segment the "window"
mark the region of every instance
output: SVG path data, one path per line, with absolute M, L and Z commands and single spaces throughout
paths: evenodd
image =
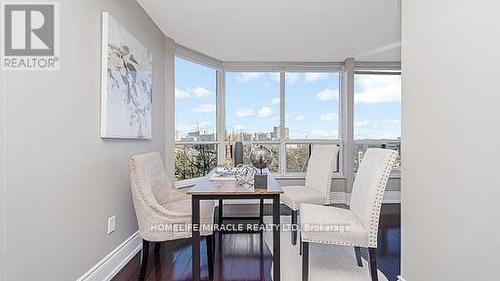
M 261 144 L 262 145 L 269 149 L 272 153 L 273 159 L 271 165 L 268 169 L 272 172 L 275 173 L 279 172 L 279 159 L 280 151 L 279 153 L 280 148 L 279 144 L 265 143 L 266 144 Z M 243 149 L 243 163 L 249 165 L 251 164 L 250 159 L 250 154 L 252 150 L 253 149 L 259 145 L 260 144 L 245 143 L 244 142 Z M 231 159 L 232 155 L 231 151 L 233 150 L 233 145 L 227 145 L 226 148 L 226 159 Z
M 280 147 L 279 143 L 280 135 L 280 73 L 264 72 L 228 72 L 226 75 L 226 139 L 229 144 L 227 149 L 230 155 L 232 144 L 236 141 L 242 141 L 244 145 L 244 164 L 250 164 L 250 153 L 252 148 L 260 144 L 270 149 L 273 155 L 273 161 L 270 168 L 271 172 L 279 172 L 280 154 Z
M 291 139 L 338 139 L 339 109 L 339 73 L 286 73 L 285 78 L 285 94 L 286 126 L 290 134 L 284 137 Z
M 176 56 L 175 63 L 175 135 L 176 145 L 175 174 L 177 180 L 191 179 L 204 176 L 220 163 L 231 161 L 233 144 L 237 141 L 243 142 L 243 163 L 250 164 L 250 153 L 255 146 L 262 145 L 273 151 L 273 161 L 269 170 L 276 173 L 300 176 L 306 172 L 313 145 L 322 144 L 343 144 L 343 149 L 354 149 L 354 156 L 349 158 L 338 155 L 337 172 L 352 176 L 350 169 L 345 169 L 344 163 L 353 163 L 356 172 L 365 151 L 372 147 L 386 148 L 401 151 L 401 80 L 399 71 L 376 70 L 392 68 L 394 64 L 375 64 L 375 70 L 356 71 L 354 75 L 354 89 L 344 93 L 354 93 L 353 97 L 341 97 L 342 65 L 333 63 L 329 64 L 257 63 L 225 64 L 207 57 L 202 57 L 193 53 L 193 61 L 204 61 L 201 65 Z M 342 133 L 340 124 L 353 124 L 354 142 Z M 190 52 L 181 51 L 178 55 L 184 58 L 190 58 Z M 394 171 L 399 173 L 401 164 L 399 155 Z M 341 121 L 342 116 L 347 117 L 349 122 Z M 226 84 L 217 84 L 218 77 Z M 353 98 L 353 104 L 343 104 Z M 346 110 L 341 116 L 341 108 Z
M 354 156 L 354 167 L 356 171 L 360 161 L 367 148 L 375 147 L 392 149 L 397 150 L 400 154 L 401 148 L 401 78 L 399 73 L 368 73 L 359 73 L 355 75 L 354 88 L 354 147 L 355 151 Z M 401 164 L 400 155 L 395 166 L 394 171 L 399 172 Z
M 230 72 L 226 74 L 226 138 L 228 142 L 239 141 L 275 141 L 279 140 L 280 100 L 280 80 L 279 73 L 264 73 L 254 72 L 250 73 L 238 72 Z
M 286 171 L 290 173 L 290 172 L 295 173 L 305 173 L 307 170 L 307 165 L 311 154 L 312 144 L 286 144 L 286 165 L 287 163 Z
M 176 149 L 175 174 L 177 180 L 189 179 L 203 176 L 217 164 L 216 119 L 216 70 L 175 57 L 175 131 Z
M 339 73 L 316 73 L 310 72 L 306 73 L 285 73 L 285 132 L 286 168 L 285 173 L 302 173 L 306 172 L 309 158 L 311 153 L 312 145 L 319 143 L 339 143 L 339 102 L 340 86 Z

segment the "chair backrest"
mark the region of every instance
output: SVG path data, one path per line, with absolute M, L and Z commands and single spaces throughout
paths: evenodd
M 331 185 L 333 174 L 336 169 L 339 149 L 338 145 L 332 144 L 317 144 L 312 146 L 312 152 L 308 164 L 305 185 L 308 188 L 313 188 L 321 191 L 324 195 L 324 205 L 331 205 Z
M 142 198 L 137 198 L 153 204 L 162 204 L 168 202 L 169 189 L 174 188 L 174 181 L 169 176 L 164 167 L 160 154 L 157 152 L 153 152 L 144 154 L 132 156 L 130 160 L 130 173 L 132 192 L 134 196 L 141 195 Z
M 364 154 L 355 179 L 351 196 L 350 208 L 360 221 L 369 233 L 369 241 L 370 247 L 376 247 L 377 243 L 377 236 L 380 212 L 383 197 L 387 183 L 398 153 L 393 150 L 374 148 L 370 148 Z

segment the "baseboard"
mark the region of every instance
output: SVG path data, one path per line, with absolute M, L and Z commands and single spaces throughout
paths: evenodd
M 332 192 L 331 197 L 332 195 L 333 203 L 336 204 L 349 204 L 351 195 L 350 193 L 342 192 Z M 395 203 L 400 203 L 401 201 L 400 197 L 401 199 L 400 191 L 386 191 L 384 195 L 383 202 L 384 203 L 388 204 Z
M 398 281 L 407 281 L 401 276 L 396 276 L 398 277 Z
M 123 242 L 78 279 L 76 281 L 109 281 L 141 250 L 142 246 L 142 241 L 139 236 L 138 232 L 136 232 Z

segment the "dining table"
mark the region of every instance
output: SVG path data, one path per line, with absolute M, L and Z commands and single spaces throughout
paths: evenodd
M 272 227 L 273 237 L 272 241 L 273 245 L 273 281 L 280 281 L 280 195 L 284 192 L 277 181 L 271 173 L 267 173 L 267 188 L 256 188 L 250 185 L 242 185 L 235 179 L 226 179 L 222 180 L 213 178 L 214 174 L 213 172 L 196 183 L 186 192 L 191 195 L 192 211 L 192 281 L 200 281 L 200 200 L 219 200 L 219 202 L 226 200 L 257 199 L 261 201 L 261 217 L 262 215 L 262 203 L 264 199 L 272 200 L 272 212 L 273 222 Z M 219 206 L 220 211 L 223 206 Z

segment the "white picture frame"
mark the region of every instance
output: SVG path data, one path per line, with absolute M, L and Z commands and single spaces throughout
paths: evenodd
M 101 89 L 100 137 L 104 139 L 152 139 L 152 109 L 153 105 L 152 94 L 152 54 L 147 48 L 143 47 L 141 43 L 107 12 L 102 13 L 102 36 Z

